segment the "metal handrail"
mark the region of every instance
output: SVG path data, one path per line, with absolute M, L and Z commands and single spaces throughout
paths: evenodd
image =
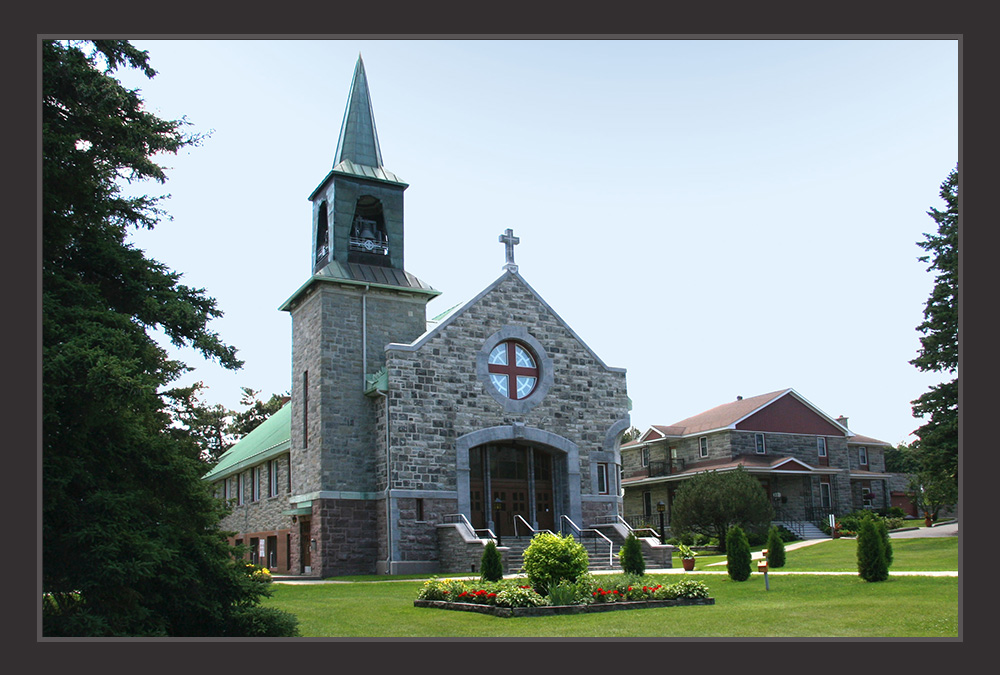
M 552 534 L 550 530 L 544 529 L 539 529 L 537 530 L 530 525 L 520 514 L 514 514 L 513 518 L 514 530 L 514 536 L 519 538 L 517 522 L 519 521 L 524 524 L 525 528 L 530 532 L 532 537 L 539 533 L 543 532 Z
M 479 538 L 484 538 L 478 535 L 482 532 L 488 533 L 490 539 L 496 540 L 497 538 L 495 534 L 490 529 L 486 528 L 476 529 L 472 525 L 464 515 L 464 514 L 459 513 L 457 514 L 448 514 L 443 517 L 445 522 L 454 522 L 448 520 L 452 518 L 458 518 L 468 527 L 471 532 Z
M 578 526 L 567 516 L 564 513 L 561 518 L 567 522 L 580 534 L 582 539 L 584 532 L 591 532 L 602 538 L 609 546 L 609 564 L 613 567 L 614 563 L 613 550 L 613 543 L 611 540 L 598 530 L 591 528 L 584 530 Z

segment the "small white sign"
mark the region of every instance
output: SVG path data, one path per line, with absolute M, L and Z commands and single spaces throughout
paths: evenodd
M 829 524 L 831 528 L 835 528 L 835 518 L 834 514 L 830 514 L 829 517 Z

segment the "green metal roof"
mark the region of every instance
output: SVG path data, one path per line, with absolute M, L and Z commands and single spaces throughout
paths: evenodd
M 216 467 L 203 476 L 203 480 L 217 480 L 284 453 L 290 449 L 291 411 L 290 401 L 279 410 L 221 455 L 219 462 Z

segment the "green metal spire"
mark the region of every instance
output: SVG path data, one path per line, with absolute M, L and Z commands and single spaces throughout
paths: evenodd
M 382 167 L 382 161 L 366 75 L 360 52 L 355 69 L 334 160 L 335 167 L 345 161 L 355 164 L 378 168 Z

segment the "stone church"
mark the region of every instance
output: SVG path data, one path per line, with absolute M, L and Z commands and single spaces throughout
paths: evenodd
M 476 570 L 486 540 L 539 530 L 573 532 L 616 517 L 622 510 L 619 441 L 630 422 L 625 370 L 606 365 L 526 281 L 513 260 L 518 239 L 510 229 L 498 237 L 506 257 L 499 277 L 469 301 L 428 321 L 427 303 L 441 293 L 405 270 L 403 199 L 407 184 L 383 166 L 363 61 L 358 57 L 332 168 L 312 192 L 312 244 L 309 277 L 280 308 L 292 318 L 292 379 L 290 403 L 230 449 L 206 478 L 235 507 L 222 526 L 251 547 L 253 559 L 278 573 L 324 576 L 372 573 L 443 573 Z

